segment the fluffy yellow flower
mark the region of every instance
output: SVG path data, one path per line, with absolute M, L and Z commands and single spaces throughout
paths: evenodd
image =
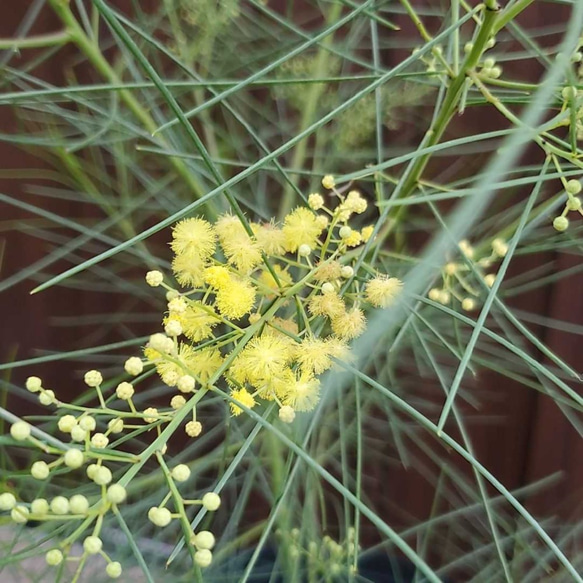
M 312 373 L 301 370 L 298 374 L 288 369 L 279 379 L 277 385 L 277 392 L 284 405 L 290 406 L 296 411 L 310 411 L 314 409 L 319 400 L 320 381 L 313 376 Z
M 230 283 L 231 279 L 231 274 L 227 268 L 223 266 L 215 265 L 217 266 L 212 266 L 205 269 L 203 274 L 204 280 L 207 284 L 216 289 L 219 289 L 226 286 Z
M 203 285 L 204 281 L 203 273 L 206 267 L 206 259 L 197 254 L 183 253 L 175 256 L 172 263 L 172 268 L 174 272 L 176 279 L 181 286 L 186 287 L 199 287 Z
M 219 367 L 223 364 L 223 358 L 220 352 L 217 348 L 210 347 L 195 351 L 189 359 L 188 364 L 189 368 L 200 381 L 202 383 L 206 383 L 210 377 L 214 375 Z
M 366 325 L 366 320 L 363 312 L 358 308 L 352 308 L 351 310 L 332 318 L 332 331 L 340 338 L 346 340 L 350 340 L 359 336 L 364 332 Z
M 254 397 L 245 389 L 243 388 L 238 390 L 231 390 L 231 397 L 242 404 L 248 408 L 253 408 L 256 404 Z M 240 415 L 244 411 L 234 403 L 229 403 L 233 415 L 236 416 Z
M 158 353 L 161 358 L 156 364 L 157 371 L 163 382 L 169 386 L 176 386 L 180 377 L 186 374 L 189 374 L 189 370 L 192 366 L 196 352 L 193 347 L 185 343 L 179 343 L 176 355 L 171 358 L 174 360 L 169 360 L 169 356 Z
M 348 237 L 344 238 L 343 241 L 348 247 L 355 247 L 361 244 L 362 242 L 362 238 L 361 234 L 357 231 L 353 230 Z
M 241 383 L 246 381 L 258 388 L 267 380 L 279 376 L 293 357 L 295 343 L 291 339 L 280 336 L 264 335 L 251 339 L 235 360 L 231 368 L 235 379 Z
M 212 329 L 221 321 L 209 305 L 204 307 L 200 300 L 189 304 L 185 311 L 177 317 L 182 327 L 183 334 L 193 341 L 198 342 L 212 336 Z
M 216 234 L 212 226 L 206 220 L 199 218 L 190 218 L 178 222 L 173 228 L 173 239 L 170 244 L 172 249 L 176 255 L 187 254 L 191 256 L 197 256 L 202 259 L 207 259 L 215 252 L 216 238 Z
M 243 272 L 248 273 L 262 261 L 261 251 L 257 242 L 250 237 L 237 217 L 230 215 L 224 215 L 216 222 L 216 228 L 221 246 L 229 263 L 234 265 Z
M 241 318 L 252 310 L 255 300 L 256 292 L 255 288 L 245 281 L 239 280 L 232 277 L 229 284 L 224 286 L 219 289 L 216 295 L 216 306 L 220 313 L 227 318 L 235 320 Z
M 343 301 L 336 292 L 329 292 L 315 295 L 311 298 L 308 305 L 310 313 L 317 316 L 320 315 L 326 316 L 330 318 L 335 318 L 345 313 L 345 306 Z
M 285 238 L 285 246 L 287 251 L 294 252 L 303 244 L 309 245 L 313 249 L 316 247 L 318 238 L 322 230 L 318 222 L 315 214 L 307 208 L 303 207 L 299 207 L 286 216 L 284 222 L 283 231 Z
M 314 279 L 321 282 L 328 282 L 336 280 L 341 277 L 342 264 L 338 261 L 335 260 L 333 261 L 324 262 L 316 266 L 314 274 Z
M 260 224 L 254 223 L 251 225 L 258 245 L 264 251 L 266 255 L 273 256 L 279 256 L 284 255 L 286 251 L 285 242 L 286 239 L 282 229 L 278 228 L 273 222 L 268 222 L 270 223 Z
M 383 308 L 390 306 L 401 291 L 403 284 L 398 278 L 385 276 L 378 276 L 368 282 L 365 289 L 365 297 L 369 303 L 376 307 Z
M 295 354 L 295 359 L 304 371 L 313 373 L 317 375 L 322 373 L 330 368 L 333 364 L 332 357 L 341 358 L 345 357 L 348 353 L 348 348 L 342 341 L 333 338 L 329 339 L 324 339 L 313 337 L 307 337 L 302 343 L 298 345 Z

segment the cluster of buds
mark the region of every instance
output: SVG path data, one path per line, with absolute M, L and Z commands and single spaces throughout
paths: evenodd
M 491 251 L 481 257 L 477 257 L 476 249 L 465 239 L 459 242 L 458 247 L 461 254 L 465 257 L 465 261 L 450 261 L 442 268 L 441 275 L 442 286 L 429 289 L 428 298 L 443 305 L 458 304 L 462 310 L 470 312 L 476 309 L 481 292 L 474 284 L 470 276 L 473 272 L 466 261 L 471 261 L 478 269 L 481 274 L 505 256 L 508 250 L 508 246 L 505 240 L 501 238 L 494 238 L 491 243 Z M 483 281 L 488 287 L 492 287 L 496 279 L 496 273 L 485 273 L 482 277 Z
M 569 226 L 569 220 L 567 216 L 570 212 L 577 212 L 583 216 L 583 212 L 581 200 L 577 195 L 581 193 L 582 187 L 581 182 L 575 179 L 564 181 L 565 192 L 567 199 L 562 213 L 553 220 L 553 226 L 557 231 L 562 232 L 566 231 Z

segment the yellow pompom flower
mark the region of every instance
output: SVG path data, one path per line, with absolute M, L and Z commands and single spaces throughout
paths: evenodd
M 290 406 L 296 411 L 305 412 L 313 410 L 319 401 L 320 381 L 309 372 L 300 369 L 299 374 L 287 369 L 283 375 L 277 380 L 277 393 L 284 405 Z
M 182 253 L 174 257 L 172 264 L 172 268 L 174 272 L 176 279 L 181 286 L 186 287 L 201 287 L 204 283 L 204 278 L 203 276 L 207 260 L 196 253 Z
M 367 283 L 365 289 L 365 297 L 369 303 L 376 307 L 385 308 L 392 304 L 401 291 L 403 285 L 402 281 L 394 277 L 383 276 L 381 275 L 374 278 Z
M 251 339 L 235 360 L 232 366 L 236 380 L 241 383 L 246 381 L 258 388 L 267 380 L 278 376 L 293 358 L 295 344 L 292 339 L 271 335 L 260 335 L 262 336 Z
M 216 234 L 214 229 L 206 220 L 199 218 L 190 218 L 178 222 L 173 228 L 173 239 L 170 245 L 172 249 L 177 256 L 182 255 L 197 256 L 201 259 L 207 259 L 214 253 L 216 244 Z
M 332 318 L 332 330 L 340 339 L 349 340 L 356 338 L 364 332 L 366 325 L 366 320 L 364 314 L 360 309 L 355 307 L 348 311 Z
M 223 357 L 217 348 L 210 347 L 194 351 L 188 361 L 188 366 L 191 372 L 204 384 L 210 379 L 223 364 Z
M 254 223 L 251 225 L 258 245 L 268 256 L 280 256 L 285 254 L 286 250 L 285 242 L 286 240 L 285 236 L 281 228 L 277 227 L 272 221 L 268 223 L 260 224 Z
M 210 306 L 204 306 L 200 301 L 196 301 L 189 304 L 185 311 L 177 317 L 182 327 L 183 334 L 193 341 L 198 342 L 212 336 L 212 330 L 220 321 L 219 317 L 214 312 Z
M 227 318 L 235 320 L 240 318 L 251 311 L 255 302 L 256 292 L 255 288 L 248 282 L 231 277 L 229 284 L 224 286 L 219 289 L 216 295 L 216 306 L 220 313 Z
M 262 261 L 261 250 L 256 240 L 252 239 L 246 231 L 238 218 L 231 215 L 224 215 L 216 222 L 216 230 L 218 234 L 220 244 L 229 263 L 235 265 L 239 270 L 248 273 Z
M 313 249 L 317 246 L 317 240 L 323 229 L 318 222 L 315 214 L 307 208 L 303 207 L 298 207 L 285 217 L 283 231 L 285 238 L 285 249 L 290 252 L 295 252 L 301 245 L 305 244 L 309 246 Z
M 308 305 L 310 313 L 316 316 L 320 315 L 332 318 L 338 317 L 345 313 L 345 305 L 343 301 L 336 292 L 329 292 L 315 295 L 311 298 Z
M 313 337 L 309 337 L 296 347 L 295 360 L 299 363 L 302 370 L 318 375 L 331 368 L 333 363 L 332 357 L 341 358 L 348 354 L 348 350 L 345 344 L 341 341 L 337 339 L 324 339 Z
M 206 268 L 203 275 L 205 283 L 206 283 L 215 289 L 219 289 L 226 286 L 230 284 L 231 278 L 231 274 L 227 268 L 219 265 L 217 265 Z
M 253 408 L 256 404 L 254 397 L 244 388 L 237 390 L 231 390 L 231 397 L 242 404 L 248 408 Z M 233 415 L 236 416 L 240 415 L 244 411 L 239 406 L 234 403 L 230 402 L 229 404 Z
M 362 213 L 367 209 L 368 203 L 361 195 L 358 191 L 354 190 L 349 192 L 345 202 L 346 207 L 352 211 L 358 214 Z
M 343 239 L 343 242 L 349 247 L 355 247 L 361 244 L 362 242 L 362 238 L 361 234 L 357 231 L 353 229 L 349 236 Z
M 314 274 L 314 280 L 321 282 L 330 282 L 335 280 L 340 279 L 341 275 L 342 266 L 339 261 L 333 260 L 335 261 L 328 261 L 317 265 Z

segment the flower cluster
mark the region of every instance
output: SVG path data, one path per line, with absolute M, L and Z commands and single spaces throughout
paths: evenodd
M 299 207 L 291 211 L 279 225 L 274 222 L 247 222 L 244 217 L 227 214 L 219 217 L 214 225 L 200 217 L 187 218 L 174 226 L 171 244 L 174 255 L 172 267 L 180 289 L 174 289 L 159 271 L 149 271 L 145 278 L 151 286 L 166 288 L 167 310 L 163 322 L 164 331 L 153 334 L 143 354 L 155 366 L 163 382 L 178 392 L 171 400 L 177 408 L 187 402 L 183 395 L 201 390 L 228 389 L 231 412 L 236 416 L 260 402 L 273 401 L 278 405 L 280 420 L 292 422 L 296 413 L 313 410 L 319 399 L 321 374 L 349 356 L 348 342 L 362 334 L 366 326 L 365 305 L 384 309 L 391 305 L 401 290 L 402 282 L 397 278 L 375 273 L 365 264 L 356 272 L 362 245 L 372 237 L 374 227 L 354 228 L 351 224 L 354 217 L 365 212 L 369 206 L 366 200 L 356 189 L 344 194 L 337 190 L 334 177 L 325 175 L 321 185 L 332 192 L 326 197 L 337 202 L 332 209 L 321 193 L 310 193 L 307 207 Z
M 486 286 L 492 287 L 496 279 L 496 273 L 484 273 L 507 254 L 508 248 L 507 242 L 501 238 L 496 238 L 492 240 L 489 252 L 479 255 L 476 249 L 465 239 L 459 242 L 458 246 L 460 254 L 464 256 L 465 260 L 460 257 L 460 260 L 447 262 L 441 272 L 442 287 L 434 287 L 429 290 L 428 298 L 443 305 L 450 305 L 456 302 L 465 311 L 472 312 L 478 305 L 477 299 L 482 295 L 479 286 L 474 285 L 473 276 L 473 271 L 467 262 L 472 262 L 477 271 L 483 274 L 482 279 Z

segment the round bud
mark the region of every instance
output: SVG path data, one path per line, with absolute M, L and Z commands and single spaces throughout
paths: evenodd
M 475 45 L 471 42 L 467 42 L 464 46 L 464 53 L 468 54 L 469 53 L 473 50 L 474 46 Z
M 122 567 L 120 563 L 116 561 L 111 561 L 106 567 L 106 573 L 110 578 L 115 579 L 120 577 L 122 573 Z
M 194 560 L 197 565 L 202 568 L 206 568 L 211 564 L 212 560 L 212 552 L 206 549 L 202 549 L 195 552 Z
M 109 438 L 102 433 L 95 433 L 91 439 L 91 446 L 97 449 L 102 449 L 106 448 L 109 442 Z
M 489 57 L 485 59 L 483 63 L 483 67 L 487 68 L 491 68 L 495 66 L 496 62 L 496 61 L 493 57 Z
M 42 387 L 42 382 L 40 378 L 35 376 L 31 376 L 27 378 L 25 385 L 27 390 L 34 393 L 40 391 Z
M 508 244 L 503 239 L 499 238 L 495 238 L 492 242 L 492 248 L 495 254 L 499 256 L 499 257 L 503 257 L 507 254 L 508 250 Z
M 112 484 L 107 490 L 107 498 L 111 503 L 116 504 L 120 504 L 126 500 L 127 494 L 125 487 L 120 484 Z
M 181 294 L 177 291 L 175 290 L 168 290 L 166 293 L 166 299 L 169 303 L 170 302 L 174 299 L 179 297 L 180 295 Z
M 179 377 L 177 381 L 176 386 L 178 390 L 184 393 L 189 393 L 193 391 L 195 387 L 195 379 L 190 375 L 184 375 Z
M 147 271 L 145 278 L 148 285 L 152 287 L 158 287 L 163 281 L 163 274 L 157 270 Z
M 475 309 L 476 303 L 474 299 L 469 297 L 465 297 L 462 301 L 461 305 L 463 310 L 466 311 L 471 311 Z
M 39 401 L 42 405 L 47 406 L 48 406 L 52 405 L 55 401 L 55 392 L 49 389 L 42 391 L 39 395 Z
M 89 479 L 94 480 L 95 475 L 100 466 L 94 463 L 91 463 L 87 468 L 86 473 Z
M 136 376 L 140 374 L 143 370 L 143 363 L 139 357 L 130 357 L 125 361 L 124 366 L 125 371 L 132 376 Z
M 354 270 L 351 266 L 347 265 L 341 267 L 341 276 L 346 279 L 351 278 L 354 274 Z
M 72 415 L 64 415 L 59 418 L 58 423 L 58 429 L 64 433 L 71 433 L 71 431 L 77 424 L 77 419 Z
M 202 425 L 200 422 L 196 421 L 189 421 L 185 426 L 185 430 L 186 434 L 190 437 L 197 437 L 201 434 L 202 430 Z
M 308 257 L 312 251 L 311 247 L 307 244 L 303 244 L 298 247 L 298 255 L 301 257 Z
M 47 564 L 51 566 L 56 566 L 60 564 L 63 560 L 63 556 L 62 552 L 58 549 L 51 549 L 46 553 L 45 558 Z
M 325 175 L 322 180 L 322 186 L 327 189 L 333 189 L 335 186 L 335 180 L 333 175 Z
M 78 425 L 77 425 L 72 428 L 71 433 L 71 437 L 73 441 L 78 442 L 83 442 L 85 439 L 87 435 L 87 431 Z
M 317 226 L 322 230 L 326 229 L 328 227 L 329 223 L 329 219 L 327 216 L 323 215 L 318 215 L 315 220 L 316 227 Z
M 65 515 L 69 513 L 70 509 L 70 505 L 68 499 L 63 496 L 56 496 L 51 500 L 50 505 L 51 513 L 59 515 Z
M 153 349 L 159 352 L 164 353 L 169 353 L 172 351 L 174 344 L 173 340 L 164 334 L 160 333 L 156 333 L 151 335 L 149 339 L 148 346 Z
M 30 436 L 31 432 L 31 426 L 27 423 L 23 421 L 19 421 L 11 425 L 10 431 L 11 437 L 17 441 L 24 441 Z
M 582 186 L 580 181 L 575 179 L 570 179 L 566 184 L 565 188 L 568 194 L 572 195 L 576 195 L 580 193 L 583 187 Z
M 219 495 L 213 492 L 209 492 L 204 495 L 202 499 L 202 503 L 204 507 L 207 511 L 216 511 L 219 507 L 221 503 L 221 500 Z
M 313 193 L 308 196 L 308 205 L 312 210 L 316 211 L 321 209 L 324 205 L 324 200 L 322 196 L 318 193 Z
M 80 427 L 86 431 L 91 431 L 95 430 L 96 426 L 96 422 L 94 418 L 90 416 L 87 415 L 79 419 L 78 423 Z
M 134 392 L 134 388 L 130 383 L 126 382 L 120 382 L 116 388 L 116 395 L 119 399 L 124 400 L 129 400 L 133 396 Z
M 493 286 L 496 279 L 496 274 L 488 274 L 484 277 L 484 281 L 485 283 L 488 287 L 492 287 Z
M 106 466 L 101 466 L 96 469 L 92 479 L 98 485 L 106 485 L 111 482 L 113 477 L 111 472 Z
M 100 538 L 92 535 L 85 538 L 83 542 L 83 547 L 85 551 L 89 554 L 96 554 L 100 552 L 102 548 L 103 544 Z
M 428 295 L 429 299 L 433 301 L 438 302 L 439 300 L 441 290 L 437 288 L 433 288 L 429 290 Z
M 81 515 L 86 515 L 89 508 L 89 502 L 85 495 L 77 494 L 72 496 L 69 500 L 69 509 L 72 514 Z
M 213 534 L 209 531 L 201 531 L 195 535 L 192 540 L 193 544 L 200 550 L 207 549 L 205 550 L 210 550 L 214 547 L 215 543 L 215 538 Z
M 47 463 L 43 461 L 37 461 L 32 464 L 31 469 L 31 474 L 33 478 L 40 480 L 46 479 L 49 475 L 50 469 Z
M 170 404 L 171 408 L 177 410 L 184 406 L 186 402 L 186 399 L 181 395 L 176 395 L 172 397 Z
M 144 410 L 144 416 L 145 414 L 144 421 L 147 423 L 153 423 L 157 421 L 159 417 L 158 416 L 158 412 L 157 408 L 151 407 L 149 407 Z
M 8 492 L 3 492 L 5 493 L 0 494 L 0 510 L 5 511 L 12 510 L 16 505 L 16 498 L 12 493 Z
M 439 295 L 438 302 L 444 305 L 450 304 L 449 303 L 451 298 L 449 292 L 445 290 L 440 290 Z
M 554 229 L 560 232 L 562 232 L 566 231 L 569 225 L 569 221 L 566 217 L 560 216 L 559 216 L 554 219 L 553 224 Z
M 91 370 L 86 372 L 84 376 L 84 382 L 90 387 L 95 387 L 100 386 L 103 381 L 103 378 L 100 372 L 96 370 Z
M 46 515 L 49 511 L 50 507 L 48 501 L 43 498 L 36 498 L 31 503 L 31 514 L 38 516 L 42 516 Z
M 568 101 L 576 99 L 577 95 L 577 91 L 575 87 L 569 86 L 565 86 L 562 90 L 561 94 L 564 100 Z
M 69 449 L 64 456 L 64 462 L 66 466 L 72 469 L 76 469 L 81 467 L 84 462 L 84 456 L 83 452 L 78 449 Z
M 111 419 L 108 423 L 108 429 L 112 434 L 120 433 L 122 432 L 124 428 L 124 424 L 123 419 L 119 418 L 113 418 L 115 419 Z
M 351 236 L 352 232 L 352 230 L 349 226 L 345 225 L 346 226 L 341 227 L 339 231 L 339 236 L 343 239 L 345 239 Z
M 176 295 L 169 300 L 168 307 L 170 313 L 175 314 L 181 314 L 185 312 L 187 308 L 187 304 L 183 297 Z
M 502 73 L 502 68 L 499 66 L 495 66 L 490 69 L 489 74 L 490 78 L 495 79 L 497 79 L 501 77 Z
M 288 405 L 283 405 L 279 410 L 279 419 L 283 422 L 289 424 L 293 422 L 295 418 L 295 412 L 292 407 Z
M 28 521 L 28 517 L 30 513 L 29 509 L 23 505 L 16 505 L 11 511 L 10 515 L 12 520 L 17 523 L 22 524 L 26 523 Z
M 328 282 L 325 282 L 322 286 L 322 292 L 323 294 L 332 293 L 335 291 L 334 285 Z
M 444 270 L 447 275 L 453 275 L 457 272 L 458 266 L 456 263 L 450 262 L 445 265 Z
M 487 42 L 486 44 L 486 48 L 489 49 L 493 48 L 496 44 L 496 39 L 495 37 L 491 37 Z
M 168 320 L 164 327 L 165 333 L 169 336 L 179 336 L 183 333 L 181 322 L 173 318 Z
M 171 470 L 171 475 L 174 480 L 178 482 L 183 482 L 188 480 L 191 474 L 190 468 L 184 464 L 180 464 L 175 467 Z
M 576 197 L 570 197 L 567 202 L 566 205 L 569 211 L 580 211 L 582 207 L 582 204 L 580 199 Z
M 576 63 L 580 63 L 583 59 L 583 55 L 580 53 L 582 52 L 576 52 L 571 55 L 571 62 Z
M 162 507 L 152 507 L 148 513 L 148 517 L 153 524 L 160 527 L 165 527 L 171 522 L 172 518 L 170 511 L 166 508 Z

